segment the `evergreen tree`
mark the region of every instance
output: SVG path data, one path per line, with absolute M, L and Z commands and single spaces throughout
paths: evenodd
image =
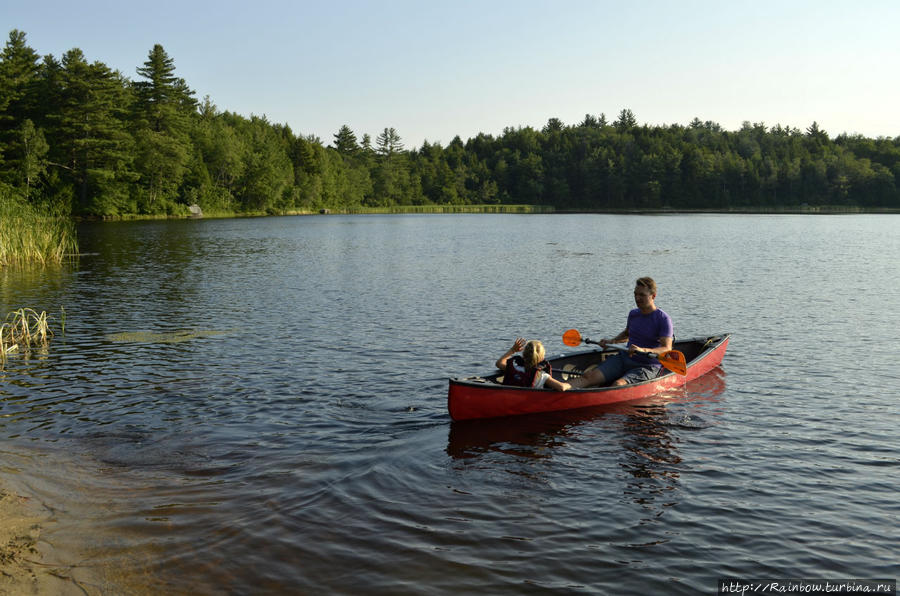
M 170 212 L 175 209 L 174 204 L 178 199 L 179 188 L 192 155 L 188 133 L 197 104 L 193 97 L 194 92 L 189 89 L 183 79 L 176 76 L 174 62 L 159 43 L 149 52 L 148 59 L 136 72 L 148 80 L 134 82 L 136 99 L 135 106 L 137 129 L 134 135 L 136 144 L 135 167 L 140 176 L 140 190 L 138 204 L 142 212 L 151 213 L 161 211 Z
M 563 130 L 564 126 L 561 120 L 554 117 L 549 119 L 542 131 L 544 134 L 555 132 L 560 132 Z
M 347 156 L 353 156 L 357 154 L 360 149 L 355 135 L 348 125 L 343 125 L 334 136 L 335 141 L 334 144 L 335 149 L 341 154 Z
M 15 142 L 18 135 L 18 130 L 24 120 L 32 117 L 37 108 L 35 95 L 32 90 L 38 79 L 39 67 L 39 55 L 31 48 L 26 45 L 26 34 L 14 29 L 9 33 L 9 38 L 0 54 L 0 164 L 2 164 L 4 148 Z M 14 174 L 10 177 L 15 178 Z
M 626 132 L 637 126 L 637 121 L 635 116 L 630 109 L 624 109 L 620 112 L 619 117 L 614 124 L 614 125 L 619 132 Z
M 391 128 L 385 128 L 381 134 L 376 138 L 377 151 L 381 156 L 389 159 L 403 149 L 403 145 L 400 137 L 395 129 Z
M 368 204 L 374 206 L 387 206 L 400 204 L 404 195 L 404 183 L 408 181 L 408 173 L 402 152 L 403 146 L 401 138 L 395 129 L 391 127 L 383 130 L 376 140 L 377 153 L 379 157 L 373 177 L 373 194 L 367 198 Z
M 156 44 L 149 53 L 148 58 L 142 67 L 137 68 L 137 73 L 148 80 L 135 82 L 134 86 L 136 93 L 136 106 L 141 125 L 155 132 L 162 132 L 175 136 L 184 136 L 189 125 L 189 117 L 196 111 L 197 101 L 193 98 L 194 92 L 188 88 L 184 80 L 174 75 L 174 60 L 168 55 L 160 44 Z
M 56 91 L 60 100 L 59 113 L 47 117 L 54 130 L 53 137 L 60 160 L 56 165 L 64 170 L 68 179 L 72 181 L 76 199 L 75 211 L 86 214 L 107 215 L 135 212 L 129 196 L 129 183 L 135 179 L 131 165 L 134 157 L 132 139 L 126 128 L 126 116 L 132 100 L 122 76 L 99 62 L 88 64 L 81 50 L 76 48 L 68 51 L 63 58 L 59 82 L 62 87 Z
M 362 136 L 361 146 L 361 150 L 365 153 L 372 153 L 373 151 L 370 134 L 366 133 Z

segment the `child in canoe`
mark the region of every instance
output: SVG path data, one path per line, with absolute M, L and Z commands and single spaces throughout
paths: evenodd
M 503 384 L 535 388 L 543 388 L 561 391 L 565 391 L 571 388 L 571 384 L 553 379 L 550 374 L 550 365 L 545 360 L 545 350 L 541 342 L 537 340 L 527 341 L 519 336 L 515 341 L 512 347 L 501 357 L 495 363 L 498 369 L 503 372 Z M 521 351 L 522 355 L 517 354 Z

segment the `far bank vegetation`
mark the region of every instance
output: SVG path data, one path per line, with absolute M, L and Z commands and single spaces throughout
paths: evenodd
M 373 138 L 343 126 L 325 141 L 255 115 L 248 117 L 218 109 L 209 96 L 199 101 L 186 81 L 175 73 L 175 61 L 157 44 L 130 77 L 73 47 L 61 56 L 41 55 L 27 45 L 25 33 L 13 29 L 0 57 L 0 178 L 15 205 L 31 205 L 37 212 L 72 217 L 187 216 L 193 204 L 206 215 L 347 212 L 415 207 L 425 212 L 476 206 L 532 205 L 555 211 L 596 211 L 625 209 L 724 210 L 760 210 L 784 208 L 900 209 L 900 137 L 829 136 L 816 121 L 802 130 L 789 125 L 745 122 L 739 131 L 725 131 L 717 123 L 696 118 L 687 124 L 641 125 L 631 110 L 622 109 L 614 119 L 587 113 L 580 122 L 568 124 L 551 117 L 543 128 L 509 127 L 497 136 L 482 133 L 465 141 L 456 136 L 447 146 L 430 142 L 408 149 L 395 129 L 387 126 Z

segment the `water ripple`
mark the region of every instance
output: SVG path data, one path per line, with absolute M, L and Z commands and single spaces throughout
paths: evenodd
M 13 355 L 0 373 L 0 429 L 4 431 L 2 481 L 53 511 L 42 536 L 63 570 L 108 593 L 273 593 L 644 593 L 691 594 L 711 591 L 718 577 L 892 577 L 898 421 L 890 388 L 900 378 L 888 349 L 862 355 L 848 341 L 867 320 L 873 345 L 890 345 L 891 319 L 858 264 L 881 277 L 884 295 L 900 296 L 885 247 L 897 242 L 891 222 L 868 218 L 560 216 L 345 217 L 84 224 L 82 246 L 90 254 L 67 272 L 4 276 L 0 303 L 66 306 L 68 330 L 43 353 Z M 551 353 L 566 351 L 558 335 L 571 326 L 602 335 L 622 328 L 634 277 L 649 273 L 660 281 L 659 303 L 674 317 L 679 338 L 731 330 L 735 335 L 722 368 L 649 400 L 609 407 L 467 423 L 450 422 L 446 408 L 446 378 L 483 373 L 517 334 L 542 339 Z

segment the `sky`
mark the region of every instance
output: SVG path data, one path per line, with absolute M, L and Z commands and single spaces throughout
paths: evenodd
M 464 142 L 480 133 L 500 136 L 506 127 L 543 127 L 551 117 L 576 125 L 589 113 L 614 121 L 623 108 L 631 109 L 639 123 L 652 125 L 689 124 L 695 117 L 737 131 L 746 122 L 806 128 L 815 122 L 832 137 L 845 133 L 873 137 L 900 137 L 900 0 L 319 0 L 152 0 L 43 0 L 39 2 L 0 0 L 0 25 L 5 25 L 4 44 L 13 28 L 25 32 L 28 45 L 42 56 L 80 48 L 89 61 L 100 61 L 135 81 L 154 44 L 161 44 L 199 100 L 207 96 L 219 109 L 289 125 L 295 134 L 318 136 L 328 146 L 342 124 L 374 141 L 385 128 L 395 128 L 408 150 L 427 142 L 447 145 L 457 134 Z

